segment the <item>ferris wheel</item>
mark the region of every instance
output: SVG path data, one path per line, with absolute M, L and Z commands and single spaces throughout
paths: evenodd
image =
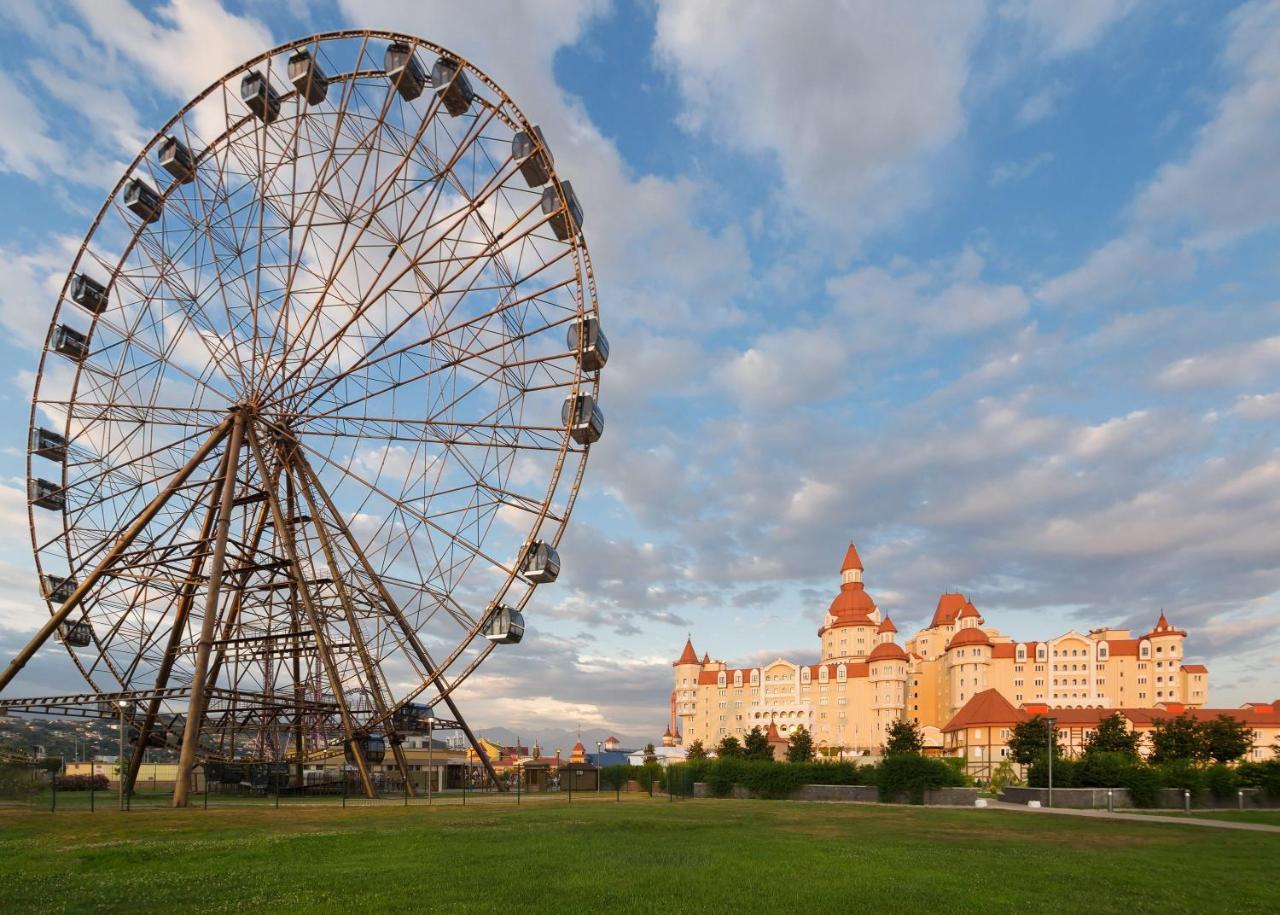
M 197 761 L 243 759 L 254 752 L 296 765 L 344 749 L 372 794 L 368 757 L 387 744 L 404 770 L 397 734 L 442 702 L 474 743 L 452 694 L 497 646 L 521 641 L 524 610 L 537 585 L 555 582 L 561 564 L 556 550 L 575 501 L 590 446 L 603 432 L 598 379 L 608 357 L 576 191 L 556 170 L 549 140 L 492 79 L 448 49 L 399 33 L 350 30 L 319 35 L 278 47 L 238 67 L 183 107 L 134 160 L 92 223 L 53 311 L 32 403 L 28 484 L 33 546 L 51 619 L 0 677 L 0 690 L 50 636 L 61 641 L 95 693 L 127 709 L 136 738 L 131 779 L 149 742 L 182 747 L 175 804 L 185 803 L 185 775 Z

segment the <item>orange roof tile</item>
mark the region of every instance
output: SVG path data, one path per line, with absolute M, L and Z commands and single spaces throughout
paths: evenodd
M 960 611 L 967 602 L 963 594 L 956 593 L 944 593 L 940 597 L 929 627 L 930 628 L 954 623 Z
M 867 658 L 868 662 L 872 662 L 884 660 L 900 660 L 907 661 L 908 657 L 904 650 L 894 642 L 890 641 L 879 644 L 873 648 Z
M 850 543 L 842 564 L 841 571 L 857 570 L 863 571 L 864 567 L 853 543 Z
M 1016 652 L 1016 647 L 1014 643 L 1010 642 L 992 643 L 992 659 L 1011 659 L 1015 658 Z
M 987 689 L 973 696 L 953 717 L 942 729 L 945 733 L 969 727 L 1019 723 L 1027 717 L 1026 713 L 1016 708 L 995 689 Z
M 962 629 L 953 636 L 947 646 L 946 650 L 971 645 L 991 645 L 990 639 L 983 630 L 976 626 Z
M 899 631 L 896 626 L 892 621 L 890 617 L 886 615 L 876 631 L 879 633 L 895 633 Z
M 1194 673 L 1207 673 L 1208 671 L 1206 666 L 1199 664 L 1185 664 L 1180 668 L 1184 671 Z
M 971 601 L 966 601 L 963 607 L 958 614 L 958 619 L 977 618 L 981 619 L 981 615 Z
M 684 649 L 679 657 L 672 665 L 677 666 L 687 664 L 699 664 L 698 658 L 692 645 L 690 636 L 687 640 Z

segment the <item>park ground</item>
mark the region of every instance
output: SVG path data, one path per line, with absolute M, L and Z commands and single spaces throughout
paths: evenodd
M 1280 834 L 1204 828 L 1175 820 L 1141 823 L 989 810 L 822 804 L 778 801 L 692 800 L 605 797 L 528 797 L 524 804 L 482 803 L 423 806 L 225 806 L 208 809 L 75 812 L 0 811 L 0 910 L 46 912 L 269 911 L 347 912 L 385 909 L 450 912 L 1010 912 L 1276 912 Z

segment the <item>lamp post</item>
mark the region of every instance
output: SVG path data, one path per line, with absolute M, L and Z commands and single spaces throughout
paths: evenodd
M 597 792 L 599 793 L 601 789 L 601 780 L 600 775 L 602 767 L 602 748 L 603 742 L 599 740 L 597 742 L 597 757 L 596 761 L 597 777 Z
M 1056 718 L 1048 716 L 1045 720 L 1049 728 L 1049 750 L 1048 773 L 1048 806 L 1052 808 L 1053 774 L 1053 758 L 1055 754 L 1056 730 Z

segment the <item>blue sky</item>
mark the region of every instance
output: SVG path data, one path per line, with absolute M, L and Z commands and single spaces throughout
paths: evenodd
M 1280 690 L 1280 467 L 1276 431 L 1280 410 L 1280 4 L 1083 2 L 811 3 L 548 0 L 518 4 L 316 0 L 0 2 L 0 247 L 3 258 L 0 424 L 13 431 L 0 456 L 0 639 L 9 650 L 39 618 L 22 488 L 29 391 L 48 312 L 80 237 L 125 164 L 184 101 L 256 52 L 305 34 L 350 27 L 394 28 L 449 46 L 490 74 L 542 127 L 582 201 L 613 354 L 603 385 L 609 430 L 593 453 L 556 586 L 538 591 L 526 641 L 470 681 L 464 698 L 479 725 L 605 727 L 652 738 L 663 725 L 671 662 L 690 631 L 698 650 L 736 662 L 811 655 L 847 541 L 858 543 L 869 589 L 905 632 L 926 621 L 941 590 L 965 590 L 993 624 L 1023 640 L 1110 623 L 1145 631 L 1162 608 L 1191 632 L 1188 654 L 1211 665 L 1213 705 L 1274 698 Z M 23 678 L 27 690 L 75 688 L 69 663 L 49 652 Z

